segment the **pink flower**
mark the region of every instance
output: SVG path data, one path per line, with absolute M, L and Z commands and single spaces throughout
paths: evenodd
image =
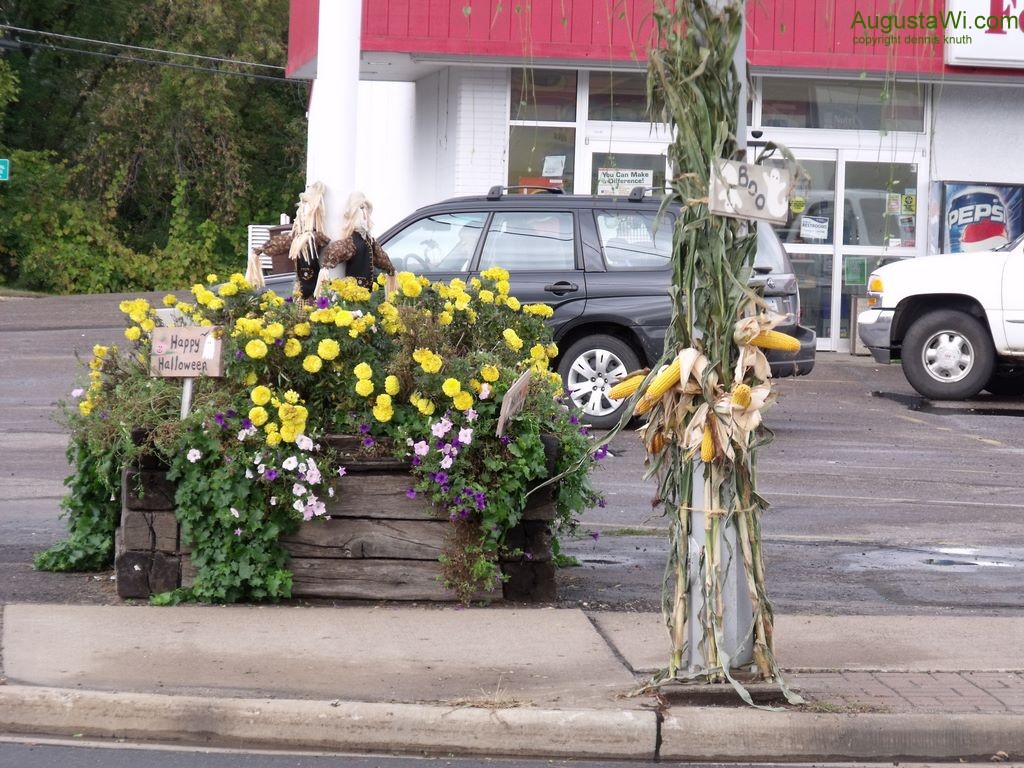
M 240 527 L 235 529 L 234 534 L 237 537 L 241 537 L 243 532 L 241 528 Z
M 187 453 L 186 458 L 192 463 L 196 463 L 202 456 L 202 452 L 195 448 L 191 448 Z
M 460 444 L 464 445 L 468 445 L 472 442 L 473 430 L 474 429 L 466 427 L 468 428 L 461 428 L 459 432 L 458 439 Z
M 491 390 L 489 383 L 483 383 L 479 395 L 480 399 L 483 400 L 490 398 Z
M 298 496 L 303 496 L 306 492 L 306 487 L 299 483 L 294 483 L 292 491 L 293 495 Z
M 446 469 L 450 468 L 453 462 L 452 456 L 446 455 L 440 462 L 441 469 Z
M 442 417 L 442 419 L 436 423 L 430 428 L 435 437 L 442 437 L 450 431 L 453 425 L 451 421 L 446 417 Z
M 70 393 L 72 398 L 77 398 L 81 397 L 84 393 L 84 388 L 75 388 Z
M 414 454 L 421 457 L 426 455 L 429 451 L 429 446 L 425 441 L 421 440 L 413 445 Z
M 478 418 L 478 414 L 476 410 L 471 408 L 465 412 L 466 418 L 468 422 L 474 422 Z
M 343 477 L 345 476 L 347 472 L 345 467 L 339 467 L 337 473 L 339 477 Z

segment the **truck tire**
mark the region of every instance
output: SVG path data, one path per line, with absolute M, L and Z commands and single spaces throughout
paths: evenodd
M 976 318 L 966 313 L 952 310 L 940 310 L 927 313 L 915 321 L 906 333 L 902 347 L 902 368 L 910 384 L 921 394 L 932 399 L 958 400 L 969 398 L 979 393 L 991 379 L 995 360 L 993 345 L 987 328 Z
M 992 375 L 989 381 L 985 384 L 984 389 L 990 393 L 997 396 L 1019 396 L 1024 395 L 1024 371 L 1018 370 L 1010 372 L 997 372 Z
M 612 336 L 600 334 L 586 337 L 575 342 L 561 356 L 558 369 L 567 393 L 574 404 L 584 412 L 584 422 L 598 429 L 608 429 L 617 424 L 621 416 L 626 400 L 613 400 L 607 397 L 607 391 L 627 373 L 636 370 L 640 367 L 638 354 L 625 342 Z

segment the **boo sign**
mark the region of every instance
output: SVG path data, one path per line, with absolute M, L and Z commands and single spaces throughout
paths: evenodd
M 730 160 L 717 159 L 712 162 L 710 174 L 709 197 L 709 211 L 717 215 L 782 224 L 786 223 L 789 209 L 788 198 L 791 187 L 789 171 L 775 166 L 754 165 Z

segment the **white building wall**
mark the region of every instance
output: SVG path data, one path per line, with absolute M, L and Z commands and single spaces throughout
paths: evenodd
M 414 153 L 411 166 L 409 184 L 415 201 L 411 210 L 451 195 L 454 184 L 453 142 L 450 138 L 451 110 L 451 70 L 446 68 L 415 82 L 415 122 Z
M 1024 184 L 1024 143 L 1020 140 L 1024 133 L 1022 105 L 1024 101 L 1024 87 L 953 84 L 938 84 L 933 87 L 934 105 L 931 180 L 936 181 L 973 181 L 997 184 Z
M 373 216 L 374 234 L 379 235 L 417 207 L 416 193 L 411 181 L 415 154 L 416 128 L 416 84 L 405 82 L 361 81 L 358 86 L 357 151 L 355 162 L 355 189 L 363 191 L 374 206 Z
M 453 102 L 455 106 L 455 118 L 452 130 L 454 138 L 454 176 L 450 192 L 442 194 L 484 194 L 493 185 L 505 185 L 507 178 L 508 118 L 509 112 L 509 70 L 501 68 L 489 69 L 453 69 L 451 74 Z

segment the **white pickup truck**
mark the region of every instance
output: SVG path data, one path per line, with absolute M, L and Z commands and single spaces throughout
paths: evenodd
M 877 361 L 887 363 L 899 359 L 908 382 L 927 398 L 953 400 L 969 398 L 984 390 L 1001 395 L 1024 394 L 1024 235 L 993 251 L 939 255 L 910 259 L 883 266 L 869 276 L 868 290 L 869 309 L 858 316 L 859 336 Z

